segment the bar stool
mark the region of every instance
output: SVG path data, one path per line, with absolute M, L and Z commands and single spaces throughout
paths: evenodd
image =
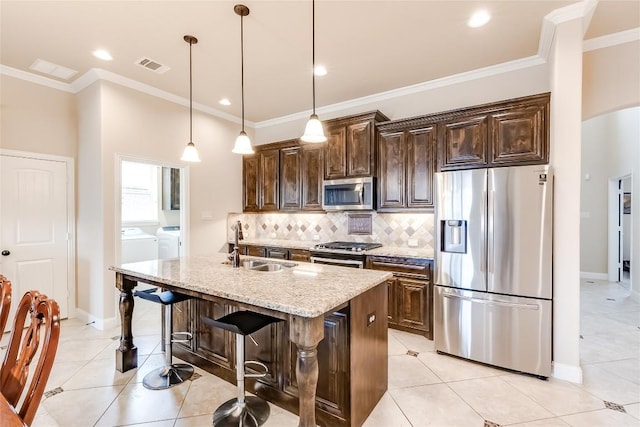
M 188 342 L 193 339 L 191 332 L 173 332 L 172 327 L 172 305 L 190 298 L 189 296 L 175 292 L 167 291 L 156 293 L 157 288 L 152 288 L 144 290 L 135 290 L 134 295 L 142 299 L 161 304 L 164 306 L 164 335 L 163 339 L 164 343 L 165 365 L 152 371 L 145 376 L 143 380 L 143 387 L 154 390 L 161 390 L 166 389 L 183 382 L 190 378 L 194 372 L 194 368 L 190 365 L 181 363 L 177 364 L 172 364 L 172 349 L 171 344 L 175 342 L 180 343 Z M 177 339 L 173 336 L 184 336 L 184 339 Z
M 259 361 L 245 361 L 245 336 L 249 335 L 253 342 L 257 344 L 250 335 L 268 325 L 283 320 L 271 316 L 249 311 L 235 311 L 216 320 L 203 316 L 201 318 L 205 324 L 232 332 L 236 334 L 236 362 L 237 398 L 231 399 L 217 408 L 213 416 L 213 426 L 220 427 L 234 426 L 255 427 L 262 425 L 267 419 L 269 415 L 269 407 L 266 401 L 256 396 L 245 396 L 244 378 L 249 377 L 256 378 L 265 376 L 268 372 L 268 367 Z M 250 364 L 257 365 L 264 369 L 264 373 L 252 374 L 245 373 L 245 366 Z

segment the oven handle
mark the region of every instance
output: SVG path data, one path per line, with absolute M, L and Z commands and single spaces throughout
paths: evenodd
M 311 255 L 310 260 L 313 263 L 317 262 L 322 263 L 342 265 L 357 265 L 359 269 L 364 267 L 363 261 L 355 260 L 336 259 L 312 256 Z

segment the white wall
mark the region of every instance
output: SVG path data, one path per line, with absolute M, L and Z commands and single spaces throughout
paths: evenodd
M 608 240 L 608 179 L 621 177 L 629 174 L 633 174 L 630 186 L 637 193 L 640 186 L 640 107 L 634 107 L 601 115 L 584 121 L 582 125 L 582 173 L 581 210 L 583 214 L 581 225 L 581 271 L 595 277 L 607 275 L 608 269 L 608 245 L 602 243 Z M 640 247 L 636 247 L 640 239 L 640 222 L 632 229 L 627 225 L 624 229 L 631 231 L 626 235 L 628 247 L 626 251 L 632 250 L 636 254 L 640 254 Z M 637 203 L 636 197 L 632 197 L 632 212 Z M 624 215 L 623 219 L 630 222 L 632 215 Z M 590 174 L 590 180 L 585 180 L 585 174 Z M 585 218 L 584 212 L 589 212 L 589 217 Z M 631 242 L 637 243 L 631 248 Z M 636 284 L 634 291 L 638 291 Z
M 91 282 L 79 303 L 79 308 L 108 326 L 116 322 L 115 301 L 115 274 L 107 269 L 115 262 L 116 247 L 120 242 L 120 231 L 116 224 L 116 166 L 119 156 L 171 163 L 177 162 L 189 136 L 188 109 L 108 82 L 98 82 L 77 95 L 81 101 L 80 129 L 87 129 L 80 133 L 79 152 L 82 180 L 91 177 L 78 188 L 80 204 L 78 234 L 85 236 L 81 251 L 83 268 L 79 270 L 80 282 Z M 228 212 L 241 210 L 241 157 L 230 152 L 239 129 L 239 125 L 194 112 L 193 139 L 199 151 L 202 163 L 188 165 L 190 186 L 184 197 L 189 203 L 190 255 L 208 254 L 221 250 L 226 242 L 226 217 Z M 203 220 L 203 213 L 212 218 Z

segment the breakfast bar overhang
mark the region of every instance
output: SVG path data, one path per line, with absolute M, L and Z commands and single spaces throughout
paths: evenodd
M 116 370 L 123 372 L 137 367 L 137 349 L 134 343 L 132 321 L 134 305 L 133 290 L 140 282 L 192 296 L 196 308 L 188 324 L 196 324 L 199 310 L 208 310 L 207 304 L 224 304 L 226 312 L 242 309 L 263 313 L 283 319 L 284 331 L 288 331 L 286 341 L 295 344 L 297 356 L 294 370 L 282 369 L 281 375 L 285 380 L 275 381 L 273 385 L 260 384 L 249 390 L 276 404 L 299 414 L 301 426 L 315 426 L 318 411 L 320 424 L 343 425 L 360 425 L 387 389 L 387 280 L 393 276 L 388 272 L 303 263 L 281 263 L 279 270 L 267 272 L 243 268 L 232 268 L 226 261 L 224 253 L 211 256 L 199 256 L 139 262 L 110 267 L 116 274 L 116 287 L 120 292 L 119 305 L 121 321 L 120 345 L 116 352 Z M 325 319 L 337 313 L 344 324 L 342 335 L 330 338 L 347 344 L 347 360 L 345 385 L 346 403 L 341 410 L 320 410 L 316 401 L 319 369 L 317 348 L 325 336 Z M 196 342 L 189 351 L 177 351 L 175 355 L 216 374 L 222 373 L 219 366 L 213 366 L 209 357 L 197 348 Z M 287 360 L 286 354 L 289 349 L 287 345 L 275 345 L 279 354 L 275 359 Z M 286 385 L 288 381 L 296 386 L 294 393 Z M 231 376 L 221 375 L 229 381 Z M 264 262 L 277 263 L 271 259 Z

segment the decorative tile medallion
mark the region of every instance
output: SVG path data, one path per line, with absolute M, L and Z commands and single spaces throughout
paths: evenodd
M 626 413 L 626 411 L 624 407 L 623 406 L 616 403 L 607 401 L 603 401 L 605 405 L 606 408 L 614 410 L 619 412 Z

